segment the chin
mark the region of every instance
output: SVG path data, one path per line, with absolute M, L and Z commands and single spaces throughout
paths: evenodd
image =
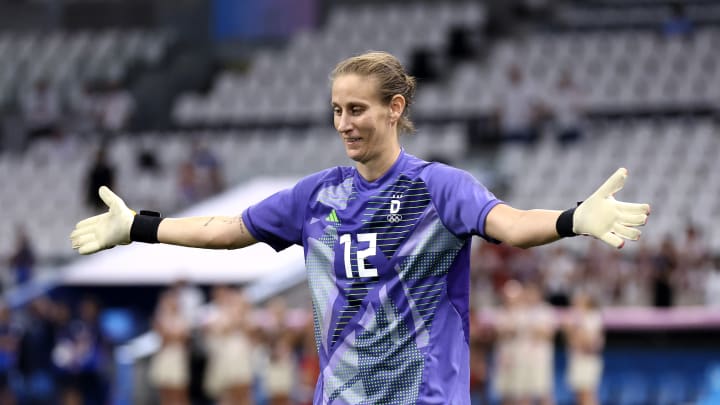
M 363 155 L 360 151 L 354 150 L 346 149 L 346 154 L 348 158 L 356 162 L 361 162 L 365 159 L 363 159 Z

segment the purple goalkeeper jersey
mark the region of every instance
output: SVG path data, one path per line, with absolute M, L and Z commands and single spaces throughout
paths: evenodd
M 314 396 L 314 404 L 470 404 L 468 328 L 470 239 L 473 234 L 483 236 L 487 213 L 500 201 L 467 172 L 443 164 L 426 162 L 402 151 L 394 165 L 379 179 L 369 183 L 353 167 L 334 167 L 306 177 L 291 188 L 277 193 L 242 212 L 243 221 L 254 237 L 279 251 L 293 244 L 303 244 L 313 307 L 315 334 L 321 369 Z

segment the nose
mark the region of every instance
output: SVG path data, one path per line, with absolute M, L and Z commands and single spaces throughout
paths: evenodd
M 344 112 L 337 116 L 336 117 L 336 128 L 338 132 L 342 133 L 347 132 L 352 129 L 351 118 L 349 115 Z

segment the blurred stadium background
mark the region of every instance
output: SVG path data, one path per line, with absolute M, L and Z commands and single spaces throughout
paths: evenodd
M 563 209 L 586 196 L 618 166 L 628 167 L 631 177 L 618 199 L 651 203 L 653 211 L 641 241 L 616 252 L 581 237 L 525 252 L 478 241 L 474 245 L 471 287 L 474 403 L 498 403 L 493 386 L 495 335 L 493 315 L 500 306 L 500 291 L 508 279 L 539 283 L 560 314 L 575 291 L 590 291 L 601 307 L 605 327 L 604 370 L 598 394 L 603 405 L 720 404 L 720 185 L 720 2 L 709 0 L 490 0 L 483 1 L 217 0 L 0 0 L 0 266 L 4 307 L 0 314 L 0 402 L 27 404 L 82 404 L 150 404 L 159 401 L 147 369 L 161 342 L 152 325 L 161 293 L 178 290 L 192 313 L 190 392 L 194 404 L 212 403 L 202 388 L 207 359 L 205 327 L 219 285 L 241 289 L 251 306 L 242 328 L 252 344 L 253 392 L 257 403 L 308 404 L 317 371 L 308 327 L 312 314 L 299 247 L 276 254 L 266 245 L 237 252 L 207 252 L 162 246 L 131 245 L 82 259 L 71 250 L 68 235 L 76 221 L 99 211 L 93 195 L 98 185 L 108 183 L 131 207 L 158 210 L 168 215 L 233 214 L 308 173 L 333 165 L 350 165 L 331 125 L 328 73 L 340 59 L 368 50 L 385 50 L 397 55 L 420 82 L 412 116 L 419 130 L 402 141 L 408 151 L 426 159 L 446 162 L 470 171 L 500 197 L 517 207 Z M 566 341 L 559 329 L 554 338 L 555 403 L 575 403 L 566 380 Z M 289 355 L 276 346 L 278 341 L 291 341 Z M 92 349 L 79 350 L 89 333 Z

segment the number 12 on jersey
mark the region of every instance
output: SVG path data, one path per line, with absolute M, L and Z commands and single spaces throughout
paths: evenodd
M 357 249 L 356 256 L 356 260 L 359 277 L 377 277 L 378 275 L 377 269 L 366 264 L 365 259 L 376 254 L 377 244 L 377 233 L 361 233 L 357 235 L 357 243 L 364 242 L 368 242 L 368 247 L 364 249 Z M 351 234 L 341 234 L 339 241 L 344 247 L 344 263 L 346 275 L 349 278 L 353 278 L 352 268 L 351 247 L 352 243 L 353 243 Z

